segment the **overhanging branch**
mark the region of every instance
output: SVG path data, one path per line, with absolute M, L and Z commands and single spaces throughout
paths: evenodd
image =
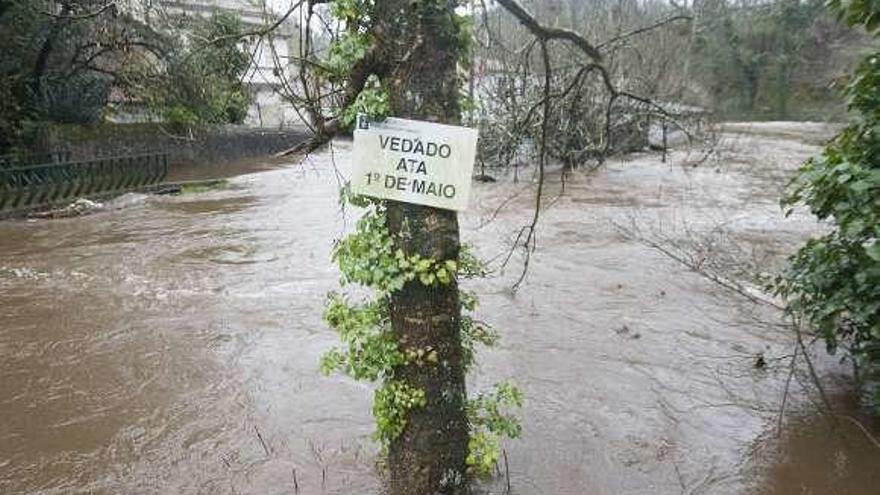
M 595 61 L 601 62 L 603 57 L 597 48 L 585 38 L 579 34 L 571 30 L 545 26 L 541 25 L 534 16 L 530 13 L 516 0 L 497 0 L 497 2 L 516 18 L 525 27 L 534 35 L 543 41 L 558 40 L 568 41 L 573 44 Z
M 689 21 L 693 19 L 692 16 L 686 15 L 675 15 L 661 20 L 649 25 L 638 28 L 628 32 L 613 37 L 597 45 L 596 48 L 600 50 L 604 48 L 629 38 L 635 36 L 654 30 L 676 21 L 685 20 Z
M 59 14 L 47 11 L 41 12 L 43 15 L 65 20 L 85 20 L 99 16 L 104 13 L 110 11 L 111 15 L 116 16 L 118 11 L 116 2 L 111 2 L 96 10 L 95 11 L 82 14 L 71 14 L 63 12 Z

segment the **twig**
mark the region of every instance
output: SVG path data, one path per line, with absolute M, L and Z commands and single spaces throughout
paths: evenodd
M 686 15 L 675 15 L 656 22 L 652 24 L 638 28 L 623 34 L 611 38 L 595 46 L 599 51 L 608 46 L 631 37 L 656 29 L 670 23 L 681 20 L 693 20 L 692 16 Z
M 826 409 L 823 411 L 830 419 L 833 426 L 838 426 L 837 416 L 834 413 L 833 408 L 815 369 L 811 359 L 804 343 L 799 321 L 795 321 L 793 325 L 797 339 L 797 342 L 805 358 L 811 378 L 819 393 L 822 401 Z
M 685 482 L 679 466 L 677 461 L 673 460 L 673 466 L 676 473 L 679 485 L 681 489 L 681 494 L 685 494 L 687 490 L 687 486 Z
M 552 74 L 550 58 L 546 40 L 542 39 L 540 43 L 544 69 L 544 103 L 542 119 L 541 144 L 539 163 L 539 174 L 534 213 L 531 224 L 527 228 L 528 233 L 522 245 L 525 253 L 525 258 L 522 271 L 517 281 L 512 287 L 513 292 L 517 291 L 526 276 L 530 262 L 531 252 L 534 248 L 536 243 L 536 229 L 540 214 L 547 156 L 547 139 L 551 107 L 550 103 L 551 79 Z
M 838 415 L 836 416 L 847 420 L 856 426 L 874 446 L 880 449 L 880 441 L 876 437 L 872 435 L 864 425 L 856 419 L 851 416 L 847 415 Z
M 521 193 L 525 191 L 526 187 L 522 187 L 499 204 L 495 209 L 488 219 L 482 220 L 480 224 L 476 228 L 476 230 L 480 230 L 495 220 L 502 209 L 508 205 L 512 201 L 518 197 Z
M 263 448 L 266 455 L 268 456 L 270 455 L 270 451 L 259 430 L 257 426 L 255 424 L 254 427 L 257 437 Z
M 781 434 L 785 409 L 791 381 L 794 375 L 796 362 L 800 348 L 800 346 L 796 344 L 791 360 L 788 377 L 785 384 L 783 396 L 779 412 L 777 424 L 777 437 Z
M 282 25 L 293 13 L 297 12 L 305 0 L 299 0 L 296 4 L 292 5 L 284 14 L 277 18 L 275 22 L 257 29 L 220 36 L 206 41 L 209 44 L 217 44 L 226 41 L 245 38 L 253 36 L 261 37 L 269 34 Z
M 615 223 L 614 225 L 620 232 L 629 237 L 639 241 L 687 267 L 696 273 L 713 282 L 720 286 L 736 293 L 755 303 L 769 306 L 779 310 L 784 310 L 784 307 L 779 303 L 770 299 L 762 294 L 760 296 L 752 293 L 744 286 L 734 281 L 715 273 L 710 272 L 697 264 L 674 252 L 670 249 L 651 239 L 637 235 L 632 231 L 619 224 Z
M 58 14 L 50 12 L 41 12 L 43 15 L 64 20 L 84 20 L 99 16 L 109 10 L 114 15 L 116 14 L 117 10 L 116 2 L 111 2 L 97 10 L 89 13 L 76 15 L 66 14 Z
M 509 495 L 511 492 L 511 483 L 509 467 L 508 456 L 505 448 L 502 452 L 504 460 L 505 471 L 506 485 L 506 494 Z

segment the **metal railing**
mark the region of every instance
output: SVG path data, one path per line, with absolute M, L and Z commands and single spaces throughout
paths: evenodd
M 168 174 L 168 162 L 166 154 L 151 154 L 97 159 L 86 161 L 51 163 L 13 167 L 0 167 L 0 212 L 11 212 L 47 206 L 82 197 L 99 196 L 130 191 L 162 182 Z
M 0 170 L 5 169 L 23 167 L 31 165 L 71 162 L 71 153 L 68 151 L 53 151 L 51 152 L 15 154 L 6 154 L 0 155 Z

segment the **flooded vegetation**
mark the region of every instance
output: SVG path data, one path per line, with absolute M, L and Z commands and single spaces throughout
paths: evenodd
M 879 426 L 855 402 L 850 366 L 825 353 L 820 341 L 809 347 L 838 420 L 828 417 L 804 364 L 789 368 L 796 340 L 778 309 L 717 283 L 721 277 L 751 289 L 760 285 L 747 274 L 774 271 L 805 237 L 821 229 L 804 211 L 785 219 L 777 203 L 781 190 L 799 163 L 819 150 L 817 143 L 833 131 L 822 124 L 739 125 L 722 134 L 714 150 L 679 148 L 662 164 L 659 153 L 643 153 L 613 160 L 594 172 L 569 173 L 563 191 L 559 173 L 549 172 L 535 251 L 523 286 L 515 293 L 509 289 L 521 273 L 517 255 L 502 267 L 517 231 L 530 220 L 534 203 L 533 169 L 475 186 L 470 209 L 461 216 L 462 235 L 493 270 L 489 278 L 468 284 L 483 300 L 477 316 L 491 321 L 504 337 L 499 347 L 482 353 L 472 387 L 511 377 L 525 392 L 522 439 L 505 446 L 511 494 L 819 494 L 874 495 L 880 473 Z M 320 376 L 318 356 L 336 342 L 317 310 L 340 276 L 329 260 L 332 241 L 351 229 L 359 211 L 338 209 L 336 167 L 344 171 L 350 165 L 350 142 L 336 141 L 330 150 L 269 170 L 233 177 L 221 188 L 173 196 L 129 196 L 124 206 L 77 218 L 2 222 L 0 231 L 0 493 L 381 493 L 378 447 L 371 439 L 370 388 L 342 377 Z M 483 487 L 490 493 L 506 493 L 505 475 Z M 668 254 L 685 253 L 684 263 Z

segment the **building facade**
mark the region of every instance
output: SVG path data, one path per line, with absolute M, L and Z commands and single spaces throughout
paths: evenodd
M 291 81 L 295 68 L 288 60 L 298 32 L 298 26 L 292 21 L 285 21 L 268 35 L 263 37 L 250 47 L 253 62 L 245 77 L 253 99 L 245 124 L 255 127 L 280 128 L 295 127 L 301 125 L 301 121 L 293 106 L 285 101 L 279 94 L 279 89 L 284 87 L 286 81 Z M 247 30 L 256 30 L 273 23 L 279 19 L 278 14 L 267 7 L 266 0 L 158 0 L 153 2 L 161 11 L 162 15 L 170 17 L 184 17 L 209 16 L 216 11 L 223 11 L 239 15 Z M 145 21 L 150 24 L 150 15 L 149 10 L 145 14 Z

